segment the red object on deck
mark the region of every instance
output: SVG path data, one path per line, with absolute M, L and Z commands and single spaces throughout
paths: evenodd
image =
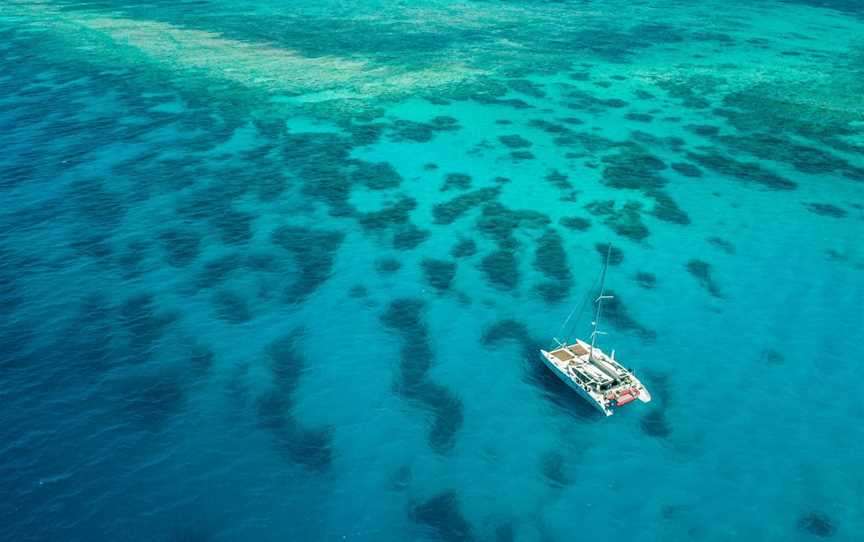
M 629 393 L 625 393 L 620 396 L 617 400 L 617 406 L 621 406 L 633 401 L 636 399 L 636 396 L 632 395 Z

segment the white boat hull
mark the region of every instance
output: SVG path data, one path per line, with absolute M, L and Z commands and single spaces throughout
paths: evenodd
M 634 374 L 614 359 L 614 351 L 611 357 L 598 348 L 593 348 L 583 341 L 576 339 L 575 343 L 567 345 L 562 344 L 552 351 L 540 350 L 541 356 L 545 365 L 572 389 L 606 416 L 611 416 L 615 409 L 636 400 L 646 403 L 651 401 L 650 393 Z
M 606 416 L 611 416 L 613 413 L 611 409 L 605 407 L 601 404 L 584 389 L 575 382 L 553 362 L 551 354 L 545 350 L 541 350 L 541 358 L 546 366 L 562 381 L 569 387 L 575 391 L 590 404 Z

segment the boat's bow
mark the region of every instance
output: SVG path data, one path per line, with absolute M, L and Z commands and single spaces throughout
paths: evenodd
M 641 402 L 646 403 L 650 402 L 652 398 L 650 394 L 644 386 L 640 386 L 640 390 L 638 396 L 638 398 Z

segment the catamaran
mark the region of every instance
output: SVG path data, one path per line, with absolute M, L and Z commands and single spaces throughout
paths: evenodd
M 615 350 L 608 355 L 595 345 L 597 337 L 604 334 L 599 329 L 603 301 L 613 298 L 605 293 L 605 281 L 611 249 L 611 243 L 607 249 L 600 280 L 599 294 L 595 300 L 596 307 L 590 338 L 590 344 L 577 338 L 572 344 L 554 339 L 558 347 L 550 351 L 541 350 L 541 355 L 545 365 L 570 387 L 607 416 L 613 415 L 613 409 L 627 404 L 637 399 L 644 403 L 651 401 L 651 395 L 632 371 L 625 368 L 615 358 Z

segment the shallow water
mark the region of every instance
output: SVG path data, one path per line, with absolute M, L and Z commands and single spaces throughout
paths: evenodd
M 43 1 L 9 0 L 0 7 L 0 194 L 0 299 L 3 304 L 0 449 L 2 537 L 9 540 L 566 540 L 623 535 L 635 540 L 856 540 L 864 527 L 863 404 L 856 382 L 864 346 L 864 12 L 856 3 L 839 1 L 579 2 L 415 2 Z M 590 321 L 584 310 L 563 330 L 561 324 L 595 284 L 602 258 L 596 246 L 611 241 L 618 251 L 607 282 L 615 293 L 602 343 L 641 375 L 656 399 L 602 420 L 541 366 L 536 352 L 555 336 L 586 336 Z

